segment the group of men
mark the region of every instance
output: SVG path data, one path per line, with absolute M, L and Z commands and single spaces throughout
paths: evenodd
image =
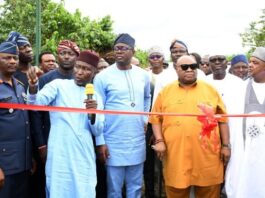
M 144 173 L 146 197 L 154 197 L 155 154 L 162 161 L 166 195 L 170 198 L 189 197 L 192 187 L 195 197 L 213 198 L 221 196 L 221 185 L 224 181 L 224 174 L 226 170 L 225 191 L 228 197 L 262 197 L 265 193 L 263 189 L 264 174 L 262 170 L 265 159 L 265 155 L 257 151 L 262 150 L 264 134 L 264 119 L 258 117 L 230 118 L 226 116 L 214 117 L 214 114 L 265 114 L 265 47 L 257 47 L 250 58 L 248 77 L 246 81 L 232 75 L 234 71 L 243 70 L 242 62 L 246 64 L 247 60 L 241 54 L 230 62 L 240 68 L 227 73 L 227 60 L 225 56 L 217 53 L 207 56 L 202 64 L 189 54 L 187 46 L 184 42 L 176 39 L 169 45 L 173 64 L 164 69 L 164 52 L 156 45 L 148 51 L 148 59 L 152 68 L 148 72 L 130 62 L 134 56 L 135 40 L 128 34 L 121 34 L 115 39 L 113 47 L 115 63 L 98 73 L 100 58 L 93 50 L 81 50 L 74 42 L 67 40 L 60 41 L 57 49 L 58 57 L 58 66 L 54 65 L 55 57 L 43 52 L 42 56 L 46 63 L 42 69 L 45 73 L 41 75 L 39 68 L 32 66 L 32 48 L 27 38 L 16 32 L 11 32 L 7 40 L 0 44 L 0 103 L 35 104 L 49 106 L 73 107 L 86 109 L 117 110 L 117 114 L 94 114 L 93 116 L 76 112 L 53 112 L 27 111 L 10 107 L 9 109 L 0 108 L 0 197 L 74 197 L 98 197 L 103 194 L 109 198 L 123 197 L 124 185 L 127 198 L 141 198 Z M 96 157 L 102 163 L 106 178 L 97 177 Z M 153 115 L 121 115 L 118 111 L 139 112 L 148 112 L 152 110 Z M 92 99 L 86 95 L 86 84 L 93 84 L 95 88 Z M 106 194 L 96 190 L 97 183 L 103 184 L 100 180 L 105 180 L 107 187 Z M 207 77 L 201 69 L 199 64 L 210 67 Z M 38 173 L 43 180 L 34 180 L 31 175 Z M 37 173 L 32 163 L 32 153 L 37 163 Z M 190 116 L 166 115 L 171 113 L 186 114 Z M 204 113 L 213 117 L 196 116 Z

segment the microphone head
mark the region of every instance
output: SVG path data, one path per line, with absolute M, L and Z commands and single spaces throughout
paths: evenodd
M 86 84 L 85 90 L 85 94 L 88 95 L 94 95 L 94 88 L 93 84 L 89 83 L 90 84 Z

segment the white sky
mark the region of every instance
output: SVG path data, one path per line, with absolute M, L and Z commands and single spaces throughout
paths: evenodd
M 69 0 L 65 0 L 65 8 L 72 12 L 79 8 L 83 16 L 88 16 L 92 19 L 99 19 L 109 14 L 114 22 L 113 27 L 115 33 L 130 33 L 136 40 L 136 46 L 141 49 L 148 50 L 152 45 L 157 45 L 161 46 L 168 59 L 169 53 L 169 47 L 171 42 L 174 38 L 178 38 L 186 43 L 190 52 L 196 52 L 202 55 L 217 52 L 228 55 L 247 52 L 248 48 L 243 48 L 241 39 L 238 33 L 243 33 L 252 21 L 257 21 L 262 14 L 261 9 L 265 8 L 265 4 L 263 0 L 158 0 Z M 58 2 L 61 0 L 54 0 L 53 1 Z
M 113 25 L 115 33 L 130 33 L 136 40 L 136 46 L 142 49 L 146 50 L 155 45 L 161 46 L 168 58 L 169 55 L 169 47 L 171 42 L 174 38 L 178 38 L 186 43 L 190 52 L 196 52 L 202 55 L 218 52 L 228 55 L 239 53 L 245 53 L 249 48 L 242 48 L 242 42 L 239 33 L 243 33 L 251 21 L 257 21 L 262 14 L 261 9 L 265 8 L 265 4 L 263 0 L 221 0 L 223 1 L 214 0 L 130 0 L 65 0 L 65 6 L 67 10 L 72 11 L 79 9 L 84 16 L 88 16 L 92 19 L 96 19 L 101 18 L 106 15 L 110 15 L 114 23 Z M 53 0 L 58 2 L 60 0 Z

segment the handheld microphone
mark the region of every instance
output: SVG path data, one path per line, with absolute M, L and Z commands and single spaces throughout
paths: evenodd
M 94 88 L 93 84 L 89 83 L 90 84 L 86 84 L 85 91 L 86 96 L 87 94 L 87 99 L 89 100 L 93 99 L 94 92 Z M 95 121 L 96 115 L 94 114 L 88 114 L 88 116 L 92 125 L 96 122 Z

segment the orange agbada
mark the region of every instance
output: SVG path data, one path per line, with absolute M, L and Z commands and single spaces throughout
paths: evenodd
M 206 149 L 202 147 L 202 142 L 199 136 L 202 128 L 201 124 L 197 119 L 197 117 L 181 117 L 153 115 L 149 117 L 152 124 L 162 124 L 162 133 L 167 149 L 165 158 L 163 162 L 164 170 L 165 185 L 177 188 L 186 188 L 191 185 L 204 186 L 208 186 L 223 183 L 223 164 L 220 158 L 220 148 L 221 144 L 219 130 L 217 126 L 216 129 L 217 139 L 212 136 L 207 141 L 208 146 Z M 180 113 L 188 113 L 201 114 L 201 112 L 197 105 L 202 103 L 212 106 L 216 114 L 225 114 L 226 112 L 224 105 L 220 96 L 212 86 L 202 81 L 197 81 L 197 84 L 192 87 L 186 88 L 180 87 L 178 80 L 163 89 L 158 96 L 154 106 L 151 112 Z M 227 118 L 222 118 L 219 122 L 227 122 Z M 219 149 L 215 150 L 213 145 L 217 143 Z

